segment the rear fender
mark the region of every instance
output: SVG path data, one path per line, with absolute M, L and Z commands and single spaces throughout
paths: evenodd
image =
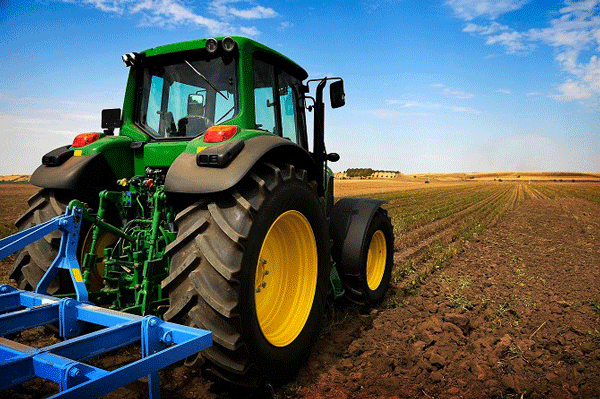
M 40 165 L 32 174 L 30 182 L 39 187 L 53 189 L 74 191 L 77 198 L 88 203 L 93 204 L 97 201 L 98 192 L 107 187 L 114 186 L 117 178 L 102 153 L 88 156 L 72 156 L 63 163 L 58 166 L 52 166 Z
M 330 234 L 333 241 L 332 252 L 332 256 L 336 264 L 336 268 L 340 274 L 346 275 L 359 276 L 361 273 L 361 258 L 370 243 L 366 239 L 367 232 L 374 216 L 379 207 L 386 202 L 382 200 L 355 198 L 345 198 L 338 201 L 333 207 L 330 214 Z
M 197 154 L 185 152 L 178 156 L 167 172 L 165 183 L 165 191 L 173 193 L 196 194 L 206 194 L 224 191 L 236 185 L 250 170 L 257 162 L 262 161 L 270 162 L 275 164 L 290 163 L 307 170 L 309 179 L 316 180 L 316 167 L 309 153 L 297 144 L 277 136 L 264 135 L 254 137 L 245 141 L 242 150 L 225 167 L 211 166 L 197 166 Z M 218 152 L 217 147 L 209 147 L 211 151 Z

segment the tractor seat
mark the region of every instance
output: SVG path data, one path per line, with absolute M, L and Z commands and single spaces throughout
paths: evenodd
M 179 120 L 178 125 L 178 131 L 180 136 L 197 136 L 205 132 L 212 124 L 206 117 L 191 115 L 190 115 Z

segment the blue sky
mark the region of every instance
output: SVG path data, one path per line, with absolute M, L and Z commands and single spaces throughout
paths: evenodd
M 565 1 L 489 0 L 387 0 L 319 2 L 290 0 L 210 0 L 50 0 L 28 1 L 0 0 L 0 174 L 31 173 L 48 150 L 70 143 L 78 132 L 100 131 L 100 109 L 121 107 L 128 69 L 121 63 L 120 54 L 175 42 L 226 34 L 249 36 L 289 56 L 307 69 L 312 78 L 327 75 L 344 76 L 347 106 L 326 112 L 326 148 L 341 155 L 341 161 L 331 165 L 336 172 L 352 167 L 370 167 L 407 173 L 530 170 L 600 171 L 600 59 L 600 0 Z

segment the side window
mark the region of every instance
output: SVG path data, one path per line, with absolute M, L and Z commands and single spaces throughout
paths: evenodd
M 218 93 L 216 93 L 215 103 L 216 101 L 215 110 L 215 125 L 220 123 L 234 116 L 235 112 L 235 101 L 233 93 L 226 91 L 221 91 L 222 96 Z
M 295 105 L 297 96 L 297 87 L 294 87 L 294 81 L 292 77 L 284 72 L 280 72 L 278 81 L 279 89 L 279 104 L 281 112 L 282 124 L 282 136 L 288 138 L 293 141 L 299 143 L 300 141 L 297 132 L 297 110 Z
M 275 81 L 274 76 L 274 70 L 273 66 L 256 59 L 254 59 L 254 89 L 255 111 L 255 121 L 257 129 L 266 130 L 275 133 L 275 111 L 273 93 L 273 86 Z
M 162 95 L 163 87 L 163 80 L 161 77 L 151 76 L 150 91 L 148 99 L 147 111 L 144 122 L 153 132 L 154 134 L 158 134 L 159 129 L 161 106 Z

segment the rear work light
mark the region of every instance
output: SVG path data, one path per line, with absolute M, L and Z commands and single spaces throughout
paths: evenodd
M 235 135 L 237 131 L 237 126 L 230 126 L 224 125 L 222 126 L 213 126 L 206 130 L 203 140 L 206 143 L 217 143 L 225 141 L 229 139 Z
M 82 133 L 78 135 L 77 135 L 74 140 L 72 146 L 73 147 L 83 147 L 94 142 L 100 138 L 99 133 Z

